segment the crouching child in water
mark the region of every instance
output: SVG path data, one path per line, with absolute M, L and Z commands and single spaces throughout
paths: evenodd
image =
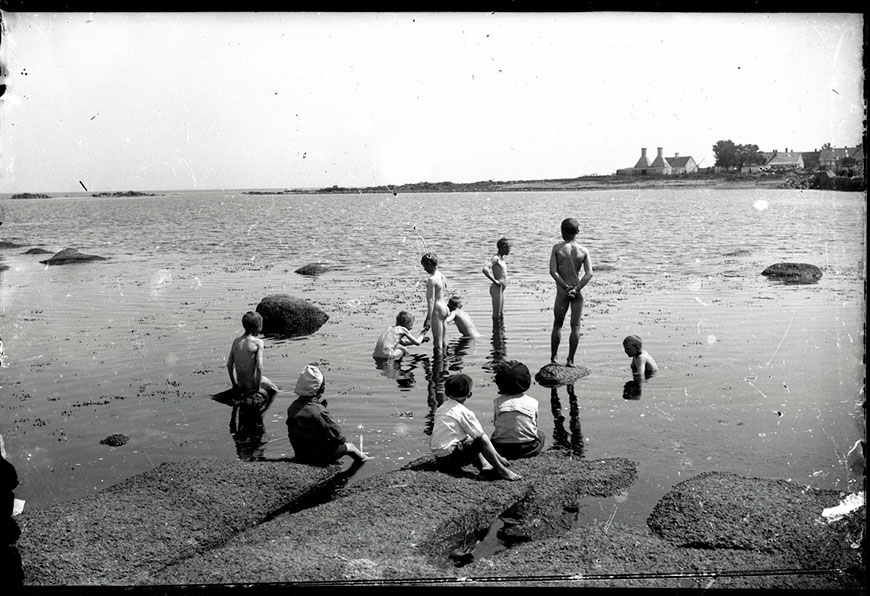
M 463 337 L 476 338 L 481 336 L 467 312 L 462 309 L 462 300 L 457 296 L 452 296 L 448 301 L 448 308 L 449 312 L 444 324 L 452 322 L 455 324 L 457 329 Z
M 447 473 L 455 473 L 465 466 L 471 464 L 480 471 L 494 471 L 500 478 L 510 480 L 520 480 L 522 476 L 510 470 L 508 461 L 498 454 L 489 438 L 483 430 L 474 413 L 463 404 L 471 396 L 472 379 L 464 374 L 456 374 L 447 378 L 444 385 L 445 393 L 448 398 L 436 411 L 430 442 L 431 449 L 435 456 L 438 468 Z
M 377 340 L 372 356 L 380 360 L 401 358 L 408 354 L 406 347 L 411 345 L 418 346 L 430 339 L 425 336 L 426 330 L 417 338 L 410 331 L 414 322 L 414 316 L 403 310 L 396 315 L 395 326 L 388 327 Z
M 288 407 L 287 416 L 288 437 L 295 454 L 294 460 L 300 463 L 324 466 L 334 463 L 347 454 L 359 463 L 371 459 L 352 443 L 347 442 L 338 424 L 332 420 L 326 408 L 327 403 L 323 398 L 325 383 L 322 373 L 316 366 L 307 365 L 298 378 L 294 391 L 299 397 Z
M 515 360 L 502 362 L 496 371 L 495 382 L 501 395 L 494 400 L 494 416 L 493 420 L 495 428 L 492 435 L 492 443 L 496 451 L 505 458 L 511 460 L 536 456 L 542 451 L 545 441 L 545 434 L 537 428 L 538 410 L 538 400 L 524 393 L 530 388 L 531 378 L 529 370 L 523 363 Z
M 624 352 L 632 359 L 630 365 L 632 373 L 632 380 L 627 382 L 623 389 L 623 399 L 635 400 L 640 399 L 642 392 L 642 384 L 657 373 L 658 369 L 656 362 L 642 346 L 642 339 L 635 335 L 629 335 L 623 341 Z

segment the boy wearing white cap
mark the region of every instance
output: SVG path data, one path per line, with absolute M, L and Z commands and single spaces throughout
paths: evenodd
M 287 416 L 288 437 L 295 454 L 294 461 L 315 465 L 331 465 L 346 454 L 359 462 L 371 459 L 352 443 L 347 442 L 338 424 L 332 420 L 326 408 L 326 402 L 323 398 L 325 383 L 321 372 L 315 365 L 307 365 L 298 378 L 294 391 L 299 397 L 288 407 Z

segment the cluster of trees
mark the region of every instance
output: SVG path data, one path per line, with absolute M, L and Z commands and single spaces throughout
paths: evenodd
M 749 165 L 764 164 L 766 161 L 765 157 L 759 152 L 759 147 L 754 144 L 736 144 L 730 140 L 719 140 L 713 146 L 713 150 L 716 160 L 714 165 L 726 168 L 734 168 L 739 171 L 743 165 Z

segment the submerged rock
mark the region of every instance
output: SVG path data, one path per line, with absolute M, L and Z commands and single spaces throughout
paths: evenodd
M 31 248 L 26 251 L 25 251 L 21 254 L 52 254 L 51 251 L 42 248 L 34 247 L 36 248 Z
M 105 257 L 81 253 L 77 250 L 72 248 L 66 248 L 58 252 L 48 259 L 39 261 L 41 263 L 51 265 L 63 264 L 81 262 L 85 262 L 97 260 L 105 260 Z
M 25 246 L 14 242 L 4 241 L 0 241 L 0 249 L 5 248 L 19 248 Z
M 313 276 L 319 275 L 332 269 L 332 267 L 327 264 L 321 263 L 309 263 L 295 270 L 295 273 L 302 275 Z
M 129 437 L 125 435 L 121 434 L 113 434 L 100 441 L 100 444 L 103 444 L 115 447 L 121 446 L 125 444 L 129 441 Z
M 284 337 L 292 337 L 311 334 L 321 327 L 330 317 L 318 307 L 304 300 L 284 294 L 277 294 L 264 297 L 255 309 L 263 318 L 263 333 L 267 335 L 274 335 Z
M 823 276 L 822 271 L 816 266 L 811 264 L 801 263 L 784 262 L 771 265 L 762 272 L 762 275 L 791 283 L 815 283 Z
M 591 371 L 585 367 L 579 366 L 569 367 L 550 363 L 541 368 L 535 376 L 535 380 L 538 384 L 546 387 L 550 387 L 569 384 L 588 375 Z

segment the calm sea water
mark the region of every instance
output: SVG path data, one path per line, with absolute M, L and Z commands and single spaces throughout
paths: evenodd
M 547 272 L 549 253 L 564 217 L 577 217 L 596 272 L 587 290 L 577 362 L 592 371 L 570 389 L 532 386 L 548 443 L 569 446 L 586 458 L 625 457 L 639 463 L 639 478 L 628 494 L 601 506 L 601 517 L 641 524 L 658 498 L 678 482 L 705 471 L 718 470 L 844 490 L 854 486 L 845 455 L 864 430 L 862 408 L 866 197 L 862 194 L 788 190 L 682 189 L 539 193 L 298 196 L 260 196 L 218 191 L 182 192 L 138 199 L 74 197 L 2 201 L 2 239 L 25 246 L 0 250 L 0 335 L 5 343 L 0 424 L 8 455 L 22 478 L 15 495 L 34 507 L 85 495 L 168 460 L 193 456 L 282 458 L 293 454 L 283 425 L 296 377 L 306 363 L 316 363 L 326 373 L 329 409 L 351 439 L 375 457 L 357 477 L 392 469 L 428 452 L 428 426 L 437 403 L 439 370 L 469 373 L 476 385 L 468 404 L 491 431 L 492 363 L 499 358 L 520 359 L 534 372 L 548 362 L 554 285 Z M 209 398 L 229 386 L 225 363 L 231 340 L 241 332 L 241 315 L 271 293 L 288 293 L 316 303 L 331 317 L 314 335 L 290 340 L 266 339 L 265 372 L 283 390 L 263 418 L 264 435 L 253 442 L 235 442 L 228 429 L 230 408 Z M 434 363 L 427 343 L 394 368 L 379 369 L 369 355 L 379 334 L 402 308 L 415 313 L 419 332 L 426 308 L 420 255 L 427 249 L 439 254 L 449 293 L 460 295 L 483 337 L 465 344 L 451 327 L 447 359 Z M 503 329 L 492 325 L 487 281 L 480 272 L 502 235 L 513 239 Z M 661 369 L 638 400 L 623 399 L 623 385 L 631 378 L 620 341 L 628 334 L 639 334 Z M 815 285 L 784 285 L 759 275 L 766 266 L 785 260 L 820 265 L 825 276 Z M 22 254 L 30 246 L 54 252 L 68 246 L 109 260 L 49 268 L 37 262 L 47 256 Z M 337 268 L 316 278 L 293 273 L 309 262 L 328 262 Z M 121 448 L 102 445 L 100 440 L 117 432 L 131 437 Z M 559 359 L 566 358 L 568 329 L 566 323 Z

